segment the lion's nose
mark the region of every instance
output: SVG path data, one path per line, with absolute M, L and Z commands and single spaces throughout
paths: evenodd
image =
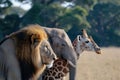
M 53 60 L 56 60 L 56 58 L 53 58 Z
M 53 60 L 56 60 L 57 58 L 57 57 L 54 53 L 53 55 Z

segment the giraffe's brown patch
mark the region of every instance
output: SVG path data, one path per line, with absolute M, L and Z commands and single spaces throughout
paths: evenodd
M 55 70 L 53 71 L 57 72 L 58 71 L 57 67 L 53 69 Z
M 60 73 L 58 75 L 59 79 L 60 78 L 64 76 L 64 74 Z
M 56 72 L 53 72 L 52 75 L 55 76 L 56 74 Z
M 63 60 L 63 66 L 66 66 L 68 62 L 66 61 L 68 60 Z
M 62 77 L 61 76 L 60 72 L 58 75 L 58 78 Z
M 53 66 L 56 67 L 57 67 L 57 64 L 55 62 Z
M 49 77 L 51 75 L 50 71 L 48 71 L 47 74 Z
M 60 71 L 62 71 L 63 67 L 61 66 L 60 66 L 56 68 Z
M 47 77 L 43 77 L 43 80 L 47 80 Z
M 53 77 L 49 77 L 49 80 L 54 80 L 54 78 Z
M 50 70 L 54 70 L 55 68 L 55 67 L 54 65 L 51 69 L 50 67 Z
M 60 65 L 63 63 L 60 61 L 59 61 L 55 64 Z
M 64 72 L 65 74 L 69 72 L 69 68 L 64 68 L 63 70 L 63 74 Z
M 50 75 L 53 71 L 51 70 L 49 71 Z

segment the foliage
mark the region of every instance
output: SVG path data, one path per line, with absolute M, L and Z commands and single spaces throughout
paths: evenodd
M 20 18 L 19 17 L 17 14 L 10 14 L 12 15 L 7 15 L 4 19 L 0 19 L 0 38 L 9 34 L 12 32 L 13 32 L 19 29 Z
M 120 21 L 120 6 L 117 6 L 113 4 L 109 3 L 106 4 L 99 4 L 95 5 L 93 11 L 90 12 L 88 16 L 88 20 L 90 23 L 92 27 L 91 29 L 91 33 L 96 36 L 96 38 L 100 39 L 100 43 L 101 45 L 103 44 L 107 46 L 112 43 L 113 46 L 113 44 L 116 45 L 120 45 L 118 44 L 120 40 L 119 39 L 120 37 L 118 33 L 116 33 L 116 31 L 120 31 L 120 23 L 119 25 Z
M 99 3 L 111 3 L 115 5 L 120 5 L 120 0 L 98 0 Z
M 4 10 L 12 6 L 12 4 L 10 0 L 0 0 L 0 14 L 2 14 Z
M 68 34 L 72 41 L 78 34 L 82 34 L 80 32 L 81 29 L 85 29 L 87 30 L 89 34 L 91 34 L 97 43 L 101 46 L 120 46 L 120 9 L 120 1 L 118 0 L 75 0 L 15 0 L 23 3 L 27 3 L 31 2 L 32 4 L 32 5 L 31 9 L 27 11 L 27 12 L 22 9 L 18 7 L 13 7 L 12 4 L 11 0 L 1 0 L 0 2 L 0 39 L 1 38 L 6 35 L 24 26 L 31 24 L 39 24 L 42 26 L 52 27 L 61 28 L 65 30 Z M 64 7 L 64 6 L 61 5 L 64 3 L 72 3 L 72 6 L 69 5 Z M 3 13 L 5 17 L 2 17 Z M 3 6 L 1 6 L 1 5 L 5 5 Z
M 93 7 L 97 2 L 97 0 L 75 0 L 75 4 L 80 6 L 84 8 L 89 11 L 89 9 L 90 11 Z
M 8 8 L 3 11 L 4 15 L 4 16 L 14 14 L 18 14 L 19 16 L 23 16 L 24 15 L 26 11 L 19 7 L 10 7 Z

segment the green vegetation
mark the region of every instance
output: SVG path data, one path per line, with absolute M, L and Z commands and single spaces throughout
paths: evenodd
M 24 10 L 20 7 L 15 7 L 11 1 L 12 0 L 1 0 L 0 3 L 0 40 L 5 36 L 15 31 L 24 26 L 31 24 L 39 24 L 43 26 L 60 28 L 64 29 L 68 34 L 72 41 L 78 34 L 82 34 L 80 32 L 81 29 L 85 29 L 89 32 L 88 33 L 92 35 L 96 42 L 97 43 L 101 46 L 120 46 L 120 0 L 77 0 L 34 0 L 16 0 L 22 3 L 24 5 L 25 3 L 28 4 L 28 2 L 31 2 L 31 9 L 30 9 L 26 11 Z M 70 5 L 65 5 L 66 4 L 65 1 L 70 3 Z M 65 6 L 63 6 L 64 3 Z

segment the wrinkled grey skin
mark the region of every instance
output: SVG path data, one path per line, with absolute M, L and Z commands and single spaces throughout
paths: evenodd
M 76 53 L 72 45 L 71 41 L 68 36 L 66 32 L 62 29 L 55 28 L 51 28 L 43 27 L 46 32 L 48 35 L 50 43 L 54 51 L 58 57 L 65 59 L 69 62 L 70 65 L 69 70 L 70 68 L 69 79 L 72 80 L 77 80 L 75 79 L 76 75 L 76 66 L 77 58 Z

